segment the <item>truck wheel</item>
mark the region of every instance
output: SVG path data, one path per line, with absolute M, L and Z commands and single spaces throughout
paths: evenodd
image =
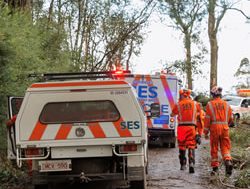
M 174 142 L 169 144 L 170 146 L 170 148 L 175 148 L 176 147 L 176 143 Z
M 146 189 L 144 182 L 145 181 L 131 181 L 130 185 L 130 189 Z
M 44 184 L 39 184 L 41 185 L 34 185 L 34 189 L 48 189 L 48 185 Z

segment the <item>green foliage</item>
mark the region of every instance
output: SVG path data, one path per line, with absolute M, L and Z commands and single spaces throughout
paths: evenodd
M 246 88 L 250 88 L 250 63 L 248 58 L 243 58 L 241 61 L 240 65 L 236 72 L 234 76 L 236 77 L 239 82 L 238 83 L 235 87 L 238 88 L 242 88 L 240 89 Z
M 0 184 L 0 189 L 11 188 L 24 188 L 25 184 L 29 182 L 29 179 L 27 173 L 27 168 L 25 165 L 23 169 L 18 169 L 14 166 L 15 162 L 12 162 L 1 156 L 0 157 L 0 180 L 1 186 Z
M 6 111 L 7 113 L 7 96 L 23 96 L 26 89 L 32 81 L 28 79 L 28 73 L 34 73 L 69 71 L 70 69 L 70 61 L 67 50 L 63 49 L 63 44 L 65 43 L 66 37 L 62 31 L 62 35 L 56 35 L 52 29 L 44 33 L 43 21 L 34 23 L 29 14 L 18 12 L 12 12 L 12 15 L 7 7 L 1 6 L 0 9 L 0 125 L 0 138 L 1 148 L 5 148 L 6 131 L 4 122 L 7 118 Z M 57 36 L 59 40 L 54 40 L 56 37 Z
M 230 129 L 230 137 L 232 141 L 234 144 L 235 145 L 240 147 L 241 148 L 247 148 L 249 146 L 250 142 L 250 128 L 246 125 L 243 124 L 239 126 L 234 128 Z
M 250 170 L 244 170 L 244 172 L 243 170 L 237 178 L 235 182 L 235 186 L 241 188 L 248 188 L 249 185 L 250 187 Z
M 238 172 L 238 174 L 235 174 L 234 183 L 235 186 L 241 188 L 246 188 L 250 186 L 250 153 L 249 149 L 250 141 L 249 134 L 250 136 L 250 129 L 248 124 L 246 124 L 240 123 L 238 127 L 230 128 L 230 137 L 232 144 L 232 146 L 231 153 L 235 169 L 235 172 Z
M 200 93 L 195 97 L 194 101 L 195 100 L 201 103 L 204 108 L 205 108 L 210 99 L 206 94 Z

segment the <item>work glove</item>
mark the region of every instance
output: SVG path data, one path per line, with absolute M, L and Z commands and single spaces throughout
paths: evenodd
M 201 137 L 198 133 L 195 138 L 196 142 L 196 143 L 200 145 L 201 143 Z

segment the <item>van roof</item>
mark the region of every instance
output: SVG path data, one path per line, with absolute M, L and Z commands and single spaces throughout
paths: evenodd
M 78 81 L 68 81 L 48 82 L 34 83 L 26 90 L 29 91 L 38 91 L 53 90 L 72 89 L 84 89 L 103 88 L 126 88 L 130 87 L 130 84 L 125 81 L 121 80 L 104 80 L 86 81 L 82 81 L 76 80 Z

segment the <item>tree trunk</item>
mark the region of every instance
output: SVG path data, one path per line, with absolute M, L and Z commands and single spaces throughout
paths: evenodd
M 218 44 L 216 35 L 217 35 L 216 25 L 215 10 L 216 4 L 216 0 L 210 0 L 209 3 L 208 11 L 209 15 L 208 22 L 208 33 L 210 44 L 210 66 L 210 90 L 211 90 L 213 86 L 217 85 L 217 70 L 218 52 Z
M 192 89 L 191 90 L 193 89 L 192 84 L 192 71 L 191 56 L 191 37 L 189 33 L 187 33 L 189 32 L 185 33 L 185 41 L 186 57 L 186 70 L 188 85 L 188 89 Z
M 210 69 L 210 89 L 211 91 L 212 87 L 217 85 L 217 72 L 218 56 L 218 47 L 216 34 L 212 34 L 210 38 L 210 52 L 211 50 L 210 55 L 211 62 Z
M 49 8 L 48 19 L 48 28 L 49 26 L 50 25 L 52 21 L 53 9 L 54 4 L 54 0 L 51 0 Z

